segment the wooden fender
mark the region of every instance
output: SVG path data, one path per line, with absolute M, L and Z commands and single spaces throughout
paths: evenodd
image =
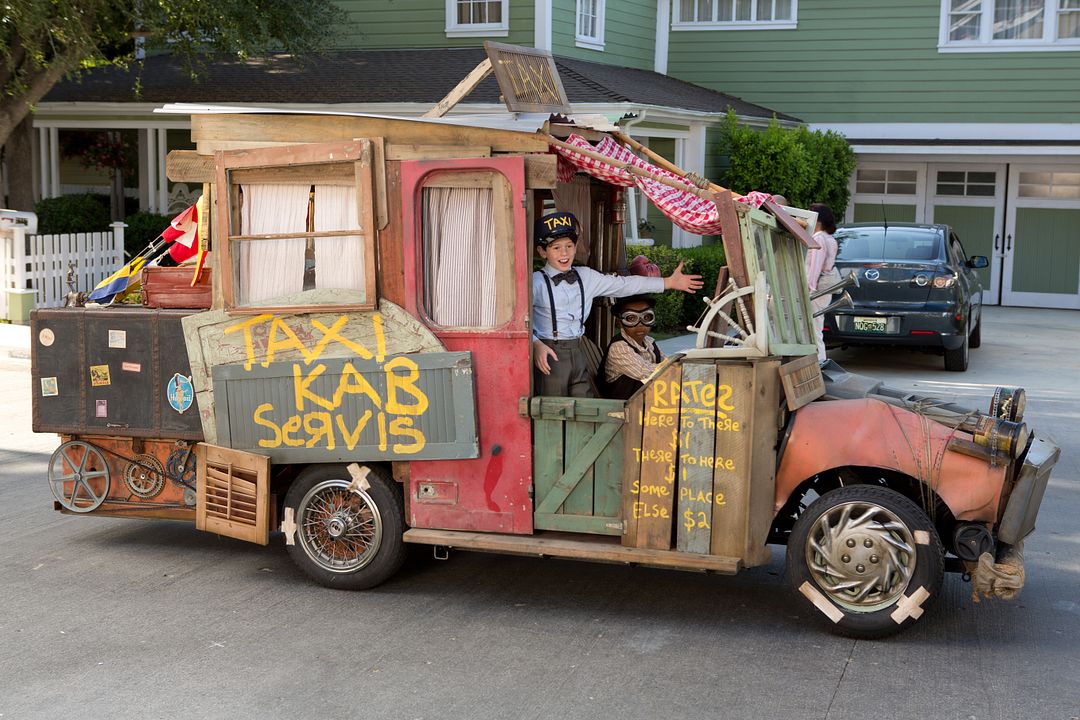
M 993 467 L 983 460 L 947 450 L 946 446 L 951 437 L 971 439 L 970 434 L 946 427 L 910 411 L 873 399 L 817 401 L 797 411 L 776 479 L 775 513 L 781 509 L 797 486 L 810 477 L 833 468 L 850 467 L 875 467 L 899 472 L 916 479 L 935 491 L 958 520 L 996 522 L 1007 465 L 1005 456 Z

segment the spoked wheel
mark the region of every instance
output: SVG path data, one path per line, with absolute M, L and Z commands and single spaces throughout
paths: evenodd
M 787 575 L 794 589 L 818 611 L 830 620 L 835 631 L 854 637 L 879 637 L 897 632 L 915 622 L 938 595 L 943 581 L 943 548 L 935 528 L 923 511 L 907 498 L 887 488 L 855 485 L 828 492 L 812 504 L 795 523 L 788 546 Z
M 307 469 L 292 483 L 285 500 L 286 512 L 291 509 L 295 526 L 293 543 L 286 545 L 291 557 L 308 575 L 325 586 L 346 589 L 365 589 L 381 583 L 399 569 L 406 555 L 402 536 L 404 523 L 401 494 L 397 485 L 374 470 L 368 474 L 366 490 L 355 486 L 346 467 L 339 465 L 317 465 Z
M 51 456 L 48 467 L 48 477 L 52 493 L 61 506 L 70 511 L 78 513 L 88 513 L 100 506 L 107 496 L 110 488 L 110 476 L 109 467 L 102 453 L 95 447 L 84 441 L 69 441 L 58 447 Z

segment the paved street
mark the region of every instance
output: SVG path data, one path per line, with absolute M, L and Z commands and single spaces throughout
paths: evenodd
M 856 641 L 828 635 L 782 584 L 782 551 L 775 550 L 773 564 L 732 577 L 455 552 L 446 563 L 432 559 L 430 549 L 416 548 L 404 571 L 377 590 L 355 593 L 328 590 L 310 583 L 289 560 L 279 537 L 263 548 L 198 532 L 184 523 L 65 516 L 53 511 L 45 470 L 56 437 L 30 433 L 29 361 L 0 360 L 0 460 L 0 704 L 0 718 L 172 718 L 541 719 L 818 718 L 830 720 L 876 718 L 1075 720 L 1080 717 L 1080 417 L 1080 312 L 990 308 L 967 374 L 944 373 L 940 357 L 903 351 L 837 350 L 831 356 L 850 370 L 881 376 L 898 386 L 943 393 L 986 408 L 995 385 L 1021 385 L 1028 389 L 1027 422 L 1064 449 L 1027 550 L 1027 585 L 1017 602 L 972 601 L 970 585 L 949 574 L 940 602 L 908 633 L 885 641 Z

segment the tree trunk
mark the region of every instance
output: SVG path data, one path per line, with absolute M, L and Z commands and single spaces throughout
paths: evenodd
M 33 172 L 33 132 L 31 116 L 26 116 L 14 129 L 4 147 L 5 177 L 7 181 L 7 196 L 3 207 L 23 211 L 33 211 L 35 207 Z

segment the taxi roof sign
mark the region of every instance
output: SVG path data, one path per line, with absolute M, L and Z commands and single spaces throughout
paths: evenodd
M 550 51 L 526 47 L 485 41 L 484 46 L 507 108 L 511 112 L 536 112 L 567 113 L 571 109 Z

